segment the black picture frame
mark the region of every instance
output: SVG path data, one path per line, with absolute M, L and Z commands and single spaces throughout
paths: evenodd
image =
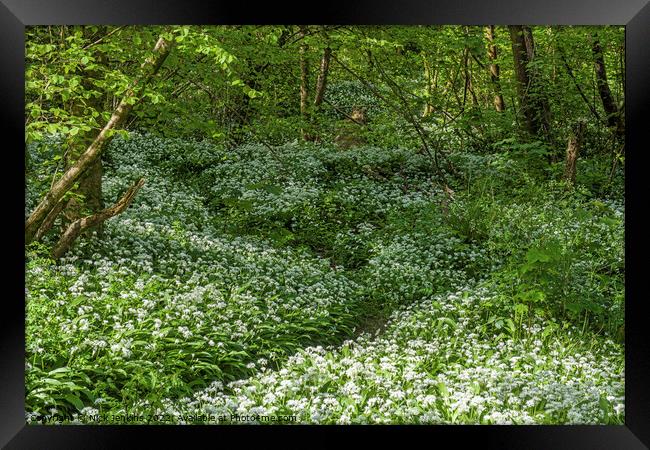
M 4 272 L 9 282 L 3 286 L 3 308 L 0 344 L 0 444 L 9 448 L 117 448 L 136 444 L 135 438 L 144 438 L 152 448 L 179 439 L 187 442 L 204 440 L 219 445 L 226 434 L 236 433 L 240 440 L 236 445 L 246 445 L 253 435 L 268 444 L 279 438 L 278 431 L 303 434 L 302 446 L 314 442 L 336 444 L 353 433 L 364 433 L 363 439 L 396 438 L 403 442 L 422 442 L 426 445 L 439 446 L 442 438 L 456 446 L 469 442 L 490 448 L 548 449 L 626 449 L 647 448 L 650 444 L 650 355 L 648 350 L 649 334 L 644 311 L 643 259 L 647 242 L 643 219 L 646 184 L 642 174 L 650 167 L 643 163 L 646 135 L 644 127 L 650 107 L 650 3 L 646 0 L 551 0 L 534 4 L 520 0 L 386 1 L 335 1 L 307 4 L 301 7 L 271 3 L 261 6 L 249 2 L 181 0 L 0 0 L 0 70 L 2 86 L 0 101 L 5 146 L 4 159 L 11 158 L 3 170 L 3 204 L 10 209 L 2 246 L 11 252 L 9 267 Z M 262 427 L 236 426 L 26 426 L 24 410 L 24 301 L 24 268 L 17 263 L 24 252 L 23 232 L 20 211 L 24 209 L 23 197 L 17 191 L 23 187 L 24 159 L 20 149 L 24 149 L 24 27 L 29 25 L 82 24 L 209 24 L 437 24 L 626 25 L 626 31 L 626 217 L 626 385 L 625 426 L 292 426 Z

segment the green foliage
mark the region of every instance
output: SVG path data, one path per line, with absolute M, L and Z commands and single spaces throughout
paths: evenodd
M 139 75 L 140 65 L 161 33 L 176 46 L 121 130 L 116 130 L 102 158 L 104 202 L 110 205 L 134 178 L 148 179 L 128 210 L 104 224 L 103 236 L 85 235 L 58 263 L 48 259 L 60 218 L 44 241 L 26 247 L 26 406 L 28 422 L 59 412 L 72 415 L 74 423 L 98 413 L 165 413 L 184 424 L 188 413 L 295 414 L 303 423 L 622 423 L 624 415 L 624 156 L 614 133 L 603 124 L 602 104 L 587 105 L 578 91 L 595 92 L 590 37 L 595 31 L 603 45 L 613 98 L 623 103 L 623 34 L 620 27 L 533 27 L 536 55 L 529 69 L 543 80 L 530 95 L 549 100 L 552 131 L 542 139 L 524 133 L 508 30 L 496 26 L 497 60 L 488 60 L 481 26 L 375 27 L 311 26 L 301 39 L 296 26 L 64 27 L 27 27 L 26 57 L 26 216 L 70 162 L 108 119 L 115 104 Z M 587 126 L 574 187 L 562 181 L 566 141 L 576 117 L 586 117 Z M 323 104 L 313 105 L 315 82 L 325 47 L 333 50 Z M 492 105 L 497 88 L 486 66 L 497 62 L 506 111 L 497 112 Z M 300 106 L 300 58 L 309 69 L 307 114 Z M 356 108 L 364 108 L 368 122 L 360 127 L 346 118 Z M 357 145 L 348 149 L 334 143 L 339 134 L 348 133 Z M 65 198 L 84 199 L 75 187 Z
M 292 357 L 319 345 L 337 345 L 356 334 L 372 359 L 395 341 L 430 356 L 418 343 L 433 340 L 446 350 L 439 356 L 394 361 L 435 375 L 461 369 L 464 335 L 481 336 L 481 345 L 494 346 L 505 341 L 520 350 L 506 350 L 499 358 L 507 360 L 535 346 L 545 348 L 595 345 L 618 331 L 623 317 L 622 207 L 614 200 L 592 200 L 552 182 L 540 186 L 526 177 L 514 183 L 502 174 L 508 166 L 488 165 L 493 174 L 479 177 L 481 156 L 457 161 L 474 179 L 465 191 L 459 191 L 444 212 L 443 191 L 432 184 L 426 157 L 401 149 L 363 148 L 345 151 L 310 145 L 286 145 L 271 152 L 262 145 L 246 145 L 228 153 L 210 144 L 134 134 L 127 139 L 118 138 L 109 145 L 109 182 L 105 186 L 108 197 L 119 194 L 125 179 L 141 174 L 149 179 L 132 208 L 106 224 L 104 239 L 83 240 L 58 266 L 47 258 L 47 247 L 34 244 L 27 254 L 27 402 L 29 414 L 36 418 L 57 411 L 81 416 L 96 412 L 126 412 L 180 407 L 198 391 L 212 389 L 213 381 L 232 386 L 218 395 L 238 395 L 237 380 L 250 379 L 250 383 L 270 383 L 265 374 L 289 367 L 299 373 L 304 367 Z M 450 400 L 459 386 L 441 379 L 433 392 L 419 392 L 420 402 L 434 394 L 430 421 L 471 423 L 512 420 L 483 409 L 461 409 Z M 598 395 L 594 400 L 599 413 L 575 412 L 563 403 L 546 411 L 538 399 L 523 409 L 540 423 L 587 420 L 615 423 L 621 418 L 620 405 Z M 360 357 L 341 348 L 342 357 L 330 352 L 332 368 L 343 358 Z M 371 385 L 363 387 L 366 396 L 387 396 Z M 388 332 L 386 343 L 363 341 Z M 358 421 L 365 414 L 361 405 L 347 399 L 355 408 Z M 393 416 L 392 423 L 412 422 L 412 416 Z M 475 395 L 486 395 L 481 383 L 470 386 Z M 546 354 L 538 364 L 553 367 Z M 503 190 L 509 185 L 519 186 L 515 192 Z M 334 377 L 323 382 L 337 386 Z M 509 383 L 499 378 L 489 383 Z

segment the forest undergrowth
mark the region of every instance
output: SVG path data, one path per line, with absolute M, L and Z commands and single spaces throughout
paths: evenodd
M 365 147 L 346 150 L 311 143 L 289 144 L 272 148 L 249 143 L 227 152 L 207 143 L 132 133 L 113 140 L 104 156 L 104 196 L 112 200 L 141 175 L 147 180 L 129 209 L 103 224 L 102 239 L 88 235 L 57 263 L 46 257 L 47 242 L 29 247 L 26 274 L 26 416 L 34 424 L 62 413 L 65 423 L 92 422 L 100 413 L 104 423 L 120 423 L 120 415 L 142 416 L 136 423 L 191 423 L 201 414 L 229 418 L 233 416 L 295 416 L 298 423 L 622 424 L 624 420 L 624 214 L 622 170 L 608 178 L 607 162 L 596 157 L 581 159 L 576 186 L 570 189 L 561 179 L 562 163 L 538 164 L 509 145 L 483 152 L 466 150 L 448 155 L 456 173 L 447 175 L 453 193 L 450 197 L 432 174 L 430 158 L 411 150 Z M 27 189 L 26 210 L 30 211 L 52 178 L 45 173 Z

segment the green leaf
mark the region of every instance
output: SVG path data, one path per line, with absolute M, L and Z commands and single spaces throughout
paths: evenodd
M 245 185 L 246 189 L 250 190 L 263 189 L 265 185 L 262 183 L 251 183 L 253 184 L 249 184 Z
M 442 397 L 446 399 L 449 395 L 449 393 L 447 389 L 445 384 L 443 382 L 439 382 L 437 385 L 439 391 Z
M 253 208 L 253 204 L 252 200 L 246 199 L 239 199 L 237 203 L 237 207 L 242 210 L 245 211 L 251 211 Z
M 599 405 L 601 410 L 604 414 L 606 422 L 610 414 L 610 412 L 612 408 L 610 402 L 603 396 L 602 395 L 599 399 Z
M 515 313 L 520 315 L 526 313 L 528 309 L 525 305 L 522 304 L 518 304 L 514 306 L 514 309 Z
M 529 263 L 542 262 L 547 262 L 551 260 L 550 255 L 546 253 L 541 249 L 532 248 L 527 251 L 526 258 Z
M 585 308 L 583 307 L 585 306 L 580 303 L 570 303 L 566 304 L 566 309 L 574 313 L 578 313 L 582 312 Z
M 263 189 L 267 192 L 274 195 L 279 195 L 281 194 L 283 190 L 282 187 L 274 185 L 268 185 L 263 187 Z
M 438 318 L 438 321 L 441 325 L 442 323 L 447 324 L 453 329 L 457 328 L 456 327 L 456 323 L 451 319 L 447 317 L 440 317 L 442 318 Z
M 518 298 L 525 302 L 531 302 L 535 303 L 544 301 L 546 297 L 543 291 L 537 290 L 528 290 L 519 293 Z
M 63 397 L 67 400 L 67 401 L 73 405 L 80 411 L 84 408 L 84 404 L 78 396 L 72 394 L 68 394 Z

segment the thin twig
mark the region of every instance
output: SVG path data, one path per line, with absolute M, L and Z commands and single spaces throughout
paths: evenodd
M 125 28 L 125 26 L 121 26 L 116 28 L 107 34 L 101 37 L 97 40 L 92 43 L 89 44 L 82 48 L 84 50 L 94 46 L 100 43 L 105 39 L 109 37 L 124 28 Z

